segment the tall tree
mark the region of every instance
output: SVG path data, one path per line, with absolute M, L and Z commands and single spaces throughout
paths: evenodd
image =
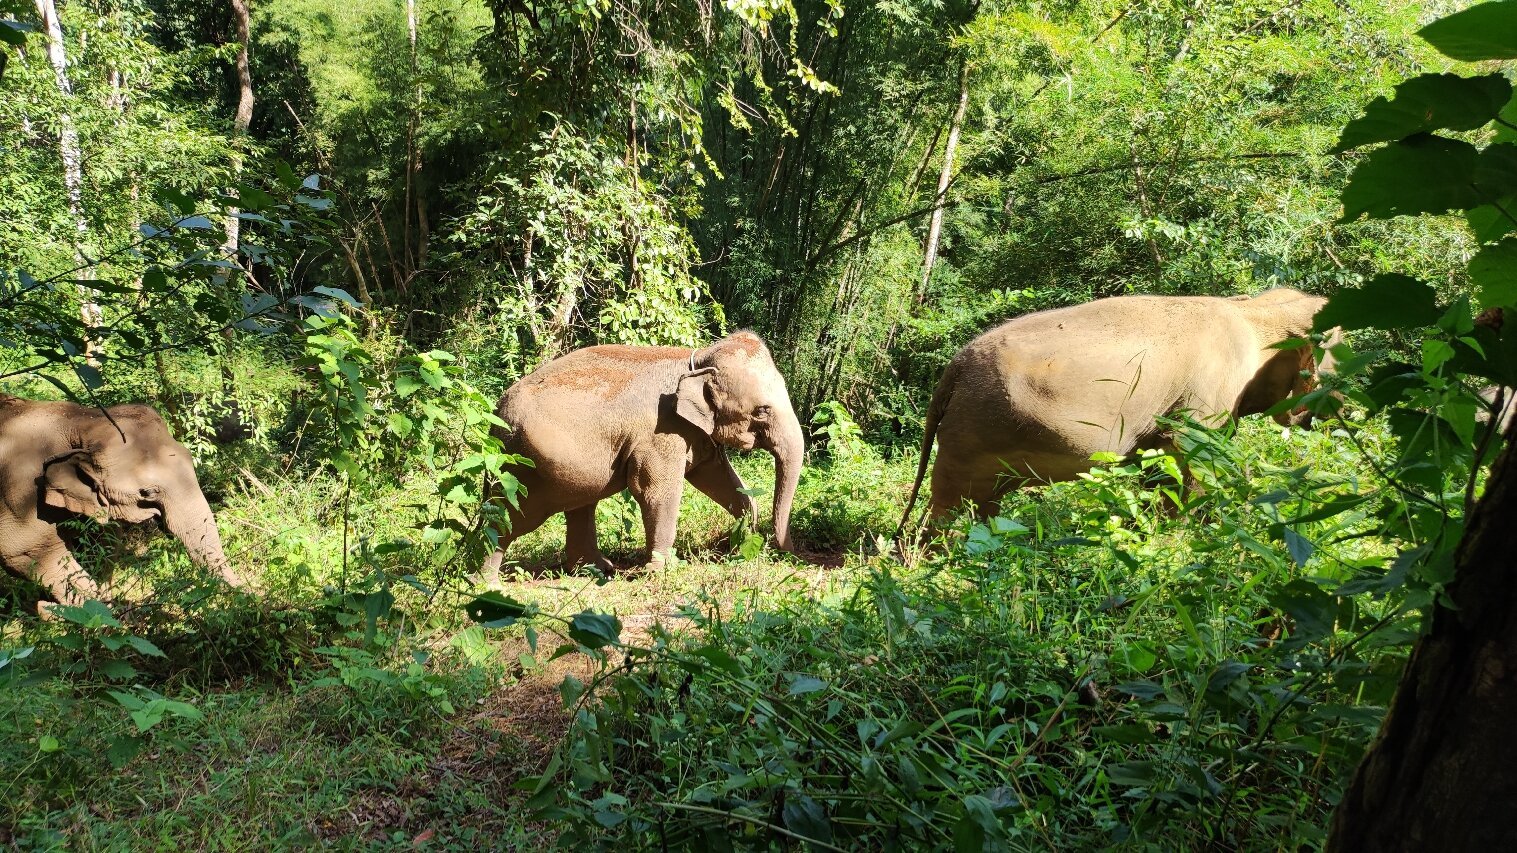
M 925 246 L 922 278 L 915 299 L 919 305 L 925 298 L 938 252 L 947 193 L 953 174 L 954 159 L 967 109 L 969 90 L 967 61 L 961 60 L 960 65 L 957 103 L 951 119 L 941 168 Z
M 233 145 L 245 142 L 253 117 L 254 97 L 249 57 L 250 41 L 250 16 L 248 0 L 230 0 L 233 24 L 239 46 L 234 65 L 238 88 L 238 98 L 233 121 Z M 238 250 L 240 234 L 240 220 L 237 208 L 231 208 L 226 223 L 227 242 L 224 249 L 229 256 L 234 256 Z M 232 172 L 234 180 L 239 176 L 241 168 L 241 151 L 233 155 Z
M 92 264 L 85 247 L 90 233 L 84 210 L 82 192 L 82 168 L 83 158 L 79 139 L 68 105 L 73 93 L 67 70 L 67 61 L 60 19 L 54 0 L 35 0 L 36 9 L 45 31 L 48 57 L 54 72 L 55 82 L 64 107 L 59 114 L 59 150 L 63 166 L 68 208 L 76 230 L 73 250 L 81 278 L 90 278 Z M 89 292 L 81 288 L 79 292 L 81 317 L 87 329 L 104 325 L 101 308 Z M 91 336 L 86 339 L 86 355 L 93 358 L 94 346 Z
M 1517 433 L 1507 432 L 1507 449 L 1497 462 L 1459 548 L 1455 582 L 1447 588 L 1448 605 L 1435 605 L 1431 630 L 1417 642 L 1377 740 L 1361 762 L 1333 818 L 1326 851 L 1438 850 L 1517 850 L 1517 824 L 1512 807 L 1517 801 L 1517 738 L 1512 737 L 1512 721 L 1517 718 L 1517 584 L 1512 583 L 1512 559 L 1517 550 L 1517 463 L 1510 448 Z

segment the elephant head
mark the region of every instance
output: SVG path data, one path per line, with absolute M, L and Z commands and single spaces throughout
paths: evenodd
M 676 412 L 719 444 L 744 451 L 763 449 L 775 458 L 775 486 L 773 500 L 774 533 L 777 547 L 790 551 L 789 518 L 802 467 L 805 448 L 803 430 L 791 404 L 785 384 L 767 348 L 755 334 L 744 331 L 732 335 L 691 355 L 690 370 L 679 379 L 676 395 Z
M 1252 297 L 1235 297 L 1266 346 L 1285 341 L 1308 341 L 1307 345 L 1284 349 L 1268 349 L 1263 355 L 1263 363 L 1242 391 L 1234 408 L 1234 414 L 1239 417 L 1267 411 L 1283 400 L 1307 394 L 1316 387 L 1318 376 L 1333 373 L 1333 359 L 1330 349 L 1342 341 L 1341 329 L 1334 328 L 1327 331 L 1322 343 L 1323 357 L 1320 363 L 1315 358 L 1316 347 L 1309 343 L 1314 317 L 1326 302 L 1325 298 L 1310 295 L 1288 288 L 1276 288 Z M 1314 414 L 1304 406 L 1272 415 L 1281 426 L 1310 426 Z
M 103 520 L 107 518 L 133 523 L 159 518 L 168 532 L 180 540 L 195 563 L 215 570 L 236 587 L 245 585 L 227 561 L 212 511 L 199 486 L 190 452 L 171 437 L 164 422 L 156 413 L 144 406 L 120 406 L 110 409 L 110 419 L 100 415 L 73 424 L 70 449 L 46 459 L 40 481 L 42 503 L 50 507 Z

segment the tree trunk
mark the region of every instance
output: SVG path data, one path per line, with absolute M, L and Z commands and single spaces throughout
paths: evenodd
M 239 49 L 235 62 L 239 93 L 233 124 L 234 144 L 240 144 L 246 136 L 250 127 L 254 104 L 254 96 L 249 65 L 250 23 L 248 0 L 231 0 L 234 28 L 237 34 Z M 226 224 L 227 239 L 224 248 L 229 258 L 235 260 L 240 238 L 240 221 L 237 208 L 230 208 Z M 239 151 L 233 155 L 232 172 L 235 181 L 240 174 L 241 156 Z
M 422 91 L 420 83 L 418 53 L 418 22 L 416 0 L 406 0 L 406 8 L 410 66 L 413 88 L 407 127 L 405 195 L 403 203 L 402 239 L 406 264 L 405 276 L 409 280 L 419 269 L 426 250 L 425 243 L 426 224 L 422 221 L 425 216 L 425 207 L 420 200 L 419 174 L 422 166 L 417 136 Z M 413 245 L 412 230 L 413 213 L 418 221 L 419 240 Z
M 250 21 L 248 0 L 230 0 L 233 14 L 233 22 L 239 45 L 235 65 L 239 94 L 233 124 L 233 145 L 240 145 L 245 140 L 251 123 L 254 101 L 249 58 L 250 36 Z M 227 259 L 241 267 L 238 252 L 240 245 L 240 210 L 234 206 L 227 209 L 226 238 L 223 251 Z M 223 357 L 220 361 L 224 392 L 231 395 L 234 379 L 230 360 Z M 233 151 L 231 169 L 234 183 L 239 179 L 242 162 L 241 151 Z M 230 326 L 221 330 L 221 336 L 229 351 L 236 337 Z M 230 276 L 227 285 L 231 285 Z
M 923 276 L 915 299 L 919 305 L 924 301 L 938 251 L 946 194 L 952 177 L 954 157 L 963 121 L 967 111 L 968 89 L 967 63 L 961 60 L 959 76 L 959 91 L 957 104 L 952 118 L 948 137 L 945 144 L 943 164 L 940 173 L 935 203 L 931 216 L 924 255 Z
M 1517 586 L 1512 577 L 1513 556 L 1517 551 L 1517 463 L 1510 442 L 1517 432 L 1508 432 L 1508 446 L 1493 468 L 1484 496 L 1471 514 L 1456 557 L 1456 581 L 1447 588 L 1453 608 L 1437 606 L 1431 616 L 1431 630 L 1416 643 L 1379 735 L 1360 764 L 1333 818 L 1326 851 L 1424 850 L 1465 851 L 1517 850 L 1517 739 L 1511 732 L 1517 716 Z
M 55 82 L 63 103 L 59 116 L 59 150 L 64 169 L 64 180 L 69 211 L 76 230 L 74 252 L 81 279 L 93 278 L 90 261 L 85 250 L 89 230 L 82 203 L 82 155 L 79 139 L 69 112 L 72 89 L 68 76 L 62 30 L 54 0 L 35 0 L 35 5 L 46 35 L 48 57 L 55 73 Z M 87 328 L 85 334 L 86 356 L 93 361 L 96 348 L 94 334 L 89 329 L 103 326 L 103 313 L 90 291 L 81 288 L 78 292 L 82 320 Z

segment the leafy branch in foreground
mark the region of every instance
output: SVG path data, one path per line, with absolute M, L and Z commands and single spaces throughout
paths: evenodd
M 135 364 L 156 354 L 211 342 L 216 335 L 235 329 L 271 333 L 294 319 L 297 312 L 320 310 L 333 299 L 352 301 L 340 289 L 318 286 L 301 293 L 297 271 L 301 254 L 326 247 L 325 231 L 332 225 L 324 216 L 331 203 L 315 175 L 300 179 L 283 163 L 267 190 L 249 184 L 208 199 L 195 199 L 178 192 L 161 193 L 163 220 L 138 226 L 138 237 L 88 261 L 89 268 L 98 270 L 108 260 L 116 276 L 78 279 L 79 267 L 39 276 L 28 270 L 0 271 L 0 350 L 15 367 L 0 374 L 1 379 L 35 374 L 72 397 L 77 392 L 56 375 L 61 367 L 90 395 L 106 382 L 102 372 L 113 363 Z M 245 226 L 236 252 L 227 251 L 222 223 L 234 214 Z M 82 289 L 102 308 L 99 323 L 86 323 L 75 304 Z

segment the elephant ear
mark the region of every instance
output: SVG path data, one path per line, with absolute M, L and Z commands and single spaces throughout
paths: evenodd
M 87 450 L 73 450 L 48 459 L 44 464 L 43 500 L 47 506 L 68 510 L 73 513 L 93 516 L 108 508 L 102 474 Z
M 685 374 L 680 379 L 677 386 L 675 410 L 678 415 L 700 429 L 708 435 L 712 434 L 715 428 L 714 413 L 706 394 L 709 375 L 715 372 L 716 368 L 708 367 Z
M 1266 411 L 1281 401 L 1291 397 L 1301 379 L 1301 371 L 1312 367 L 1311 345 L 1304 347 L 1274 351 L 1244 388 L 1235 404 L 1235 417 L 1241 417 Z

